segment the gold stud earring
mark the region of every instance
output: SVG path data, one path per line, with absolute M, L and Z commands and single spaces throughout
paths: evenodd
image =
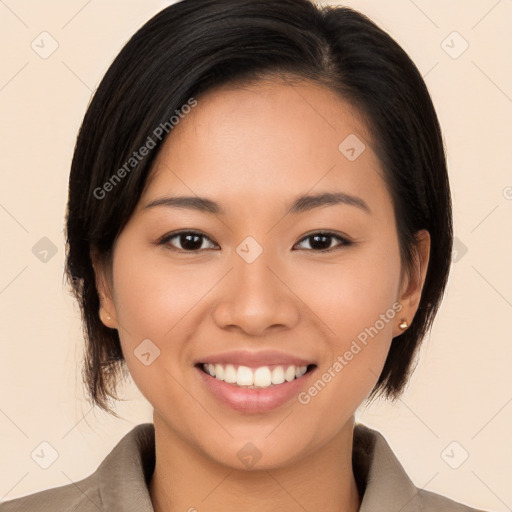
M 399 325 L 399 327 L 403 330 L 407 328 L 408 326 L 408 324 L 406 320 L 404 319 Z
M 100 309 L 100 313 L 99 311 L 100 319 L 103 313 L 108 321 L 109 321 L 113 318 L 109 315 L 108 315 L 107 311 L 101 306 Z

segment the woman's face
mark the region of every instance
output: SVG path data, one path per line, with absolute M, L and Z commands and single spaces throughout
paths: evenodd
M 324 448 L 351 429 L 352 415 L 376 384 L 394 336 L 404 332 L 397 327 L 403 317 L 411 322 L 417 307 L 428 259 L 429 237 L 424 238 L 420 280 L 402 279 L 393 205 L 380 174 L 380 167 L 364 127 L 350 106 L 328 89 L 304 82 L 292 85 L 260 82 L 246 87 L 222 87 L 197 99 L 197 105 L 175 126 L 157 158 L 151 180 L 130 220 L 115 243 L 111 287 L 102 287 L 104 308 L 113 318 L 107 325 L 118 329 L 126 362 L 135 383 L 154 408 L 156 424 L 200 454 L 227 466 L 244 468 L 247 453 L 259 459 L 257 467 L 276 467 L 296 462 Z M 242 387 L 207 375 L 201 368 L 203 362 L 221 365 L 228 380 L 254 375 L 239 366 L 257 369 L 257 388 Z M 308 366 L 309 372 L 289 382 L 296 372 L 288 366 Z M 192 201 L 164 202 L 164 198 L 193 197 Z M 201 233 L 187 236 L 171 235 L 181 230 Z M 296 202 L 302 195 L 319 196 L 318 200 L 306 199 Z M 279 381 L 285 382 L 267 387 L 269 378 Z

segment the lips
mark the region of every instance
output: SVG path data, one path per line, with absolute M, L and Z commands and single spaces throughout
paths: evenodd
M 245 350 L 238 350 L 229 352 L 208 355 L 203 357 L 195 363 L 200 379 L 209 393 L 219 402 L 241 412 L 250 413 L 265 413 L 281 406 L 293 399 L 310 381 L 317 365 L 310 359 L 277 351 L 265 351 L 253 352 Z

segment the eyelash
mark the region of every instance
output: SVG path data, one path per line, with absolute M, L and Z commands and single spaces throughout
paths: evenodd
M 170 244 L 170 240 L 185 235 L 195 235 L 214 243 L 209 237 L 199 231 L 187 230 L 183 230 L 164 235 L 157 243 L 157 245 L 167 245 L 171 250 L 182 253 L 197 253 L 205 250 L 206 249 L 188 250 L 177 248 Z M 312 248 L 305 250 L 321 253 L 331 252 L 352 245 L 355 243 L 340 235 L 327 231 L 317 231 L 319 232 L 314 232 L 306 236 L 299 240 L 296 245 L 316 236 L 326 236 L 335 239 L 343 243 L 336 246 L 325 249 L 320 249 L 316 250 Z

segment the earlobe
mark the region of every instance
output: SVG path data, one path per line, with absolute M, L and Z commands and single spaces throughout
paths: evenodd
M 100 306 L 99 313 L 100 320 L 101 320 L 104 325 L 110 328 L 117 328 L 117 323 L 115 319 L 105 310 L 103 306 Z

